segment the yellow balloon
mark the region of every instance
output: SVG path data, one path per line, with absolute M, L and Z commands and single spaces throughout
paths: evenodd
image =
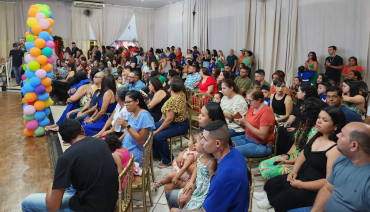
M 27 25 L 30 27 L 32 27 L 36 25 L 38 25 L 38 20 L 37 19 L 33 17 L 29 17 L 27 21 Z
M 45 107 L 50 107 L 52 103 L 51 99 L 49 98 L 48 100 L 44 101 L 45 105 Z

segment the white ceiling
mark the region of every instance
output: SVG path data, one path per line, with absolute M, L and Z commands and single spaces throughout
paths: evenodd
M 138 7 L 153 8 L 159 8 L 167 5 L 172 4 L 183 1 L 184 0 L 78 0 L 81 1 L 99 2 L 103 2 L 105 4 L 119 5 L 126 6 Z M 70 1 L 72 2 L 74 0 L 56 0 L 59 1 Z

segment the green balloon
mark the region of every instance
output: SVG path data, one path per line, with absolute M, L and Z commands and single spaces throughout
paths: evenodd
M 27 64 L 24 64 L 23 66 L 23 70 L 26 71 L 27 69 Z
M 43 55 L 47 57 L 51 56 L 52 54 L 52 49 L 48 47 L 46 47 L 42 49 L 42 55 Z
M 34 114 L 30 115 L 25 114 L 24 113 L 23 118 L 25 121 L 30 121 L 34 119 Z
M 25 51 L 24 56 L 28 55 L 28 52 L 26 52 Z
M 44 128 L 39 126 L 34 132 L 35 135 L 38 136 L 43 136 L 45 133 L 45 129 Z
M 40 64 L 39 63 L 35 61 L 31 61 L 28 65 L 29 69 L 33 71 L 35 71 L 39 69 L 40 69 Z
M 26 79 L 26 82 L 29 83 L 30 79 Z
M 49 11 L 50 11 L 50 7 L 48 5 L 44 4 L 43 6 L 47 8 L 48 10 Z
M 26 38 L 26 39 L 27 42 L 32 41 L 36 41 L 34 39 L 34 35 L 28 35 Z
M 51 17 L 50 16 L 50 12 L 46 9 L 42 9 L 40 12 L 44 14 L 46 17 L 47 18 Z

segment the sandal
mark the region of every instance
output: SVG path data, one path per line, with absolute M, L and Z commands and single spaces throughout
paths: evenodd
M 153 183 L 153 188 L 156 189 L 164 185 L 159 182 L 155 181 Z
M 162 162 L 160 162 L 158 166 L 158 168 L 162 169 L 165 168 L 169 167 L 169 164 L 162 164 Z

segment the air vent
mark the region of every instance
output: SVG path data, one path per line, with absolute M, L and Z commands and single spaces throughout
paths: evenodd
M 105 5 L 101 3 L 86 2 L 78 1 L 74 1 L 73 4 L 75 7 L 88 8 L 96 9 L 100 9 L 104 8 Z

